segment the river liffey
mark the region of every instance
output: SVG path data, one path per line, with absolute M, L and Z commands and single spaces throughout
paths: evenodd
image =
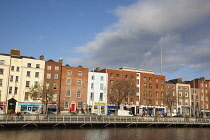
M 101 129 L 97 128 L 98 129 L 92 128 L 86 129 L 69 129 L 65 128 L 67 129 L 39 129 L 11 130 L 0 130 L 0 139 L 3 140 L 58 140 L 209 140 L 210 138 L 210 128 L 105 128 Z

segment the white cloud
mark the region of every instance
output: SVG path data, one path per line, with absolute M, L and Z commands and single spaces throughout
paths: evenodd
M 198 68 L 202 68 L 206 65 L 210 65 L 210 46 L 209 48 L 210 30 L 209 26 L 210 24 L 210 0 L 178 0 L 174 1 L 170 0 L 142 0 L 126 7 L 118 7 L 115 12 L 116 16 L 120 19 L 105 31 L 97 35 L 94 41 L 90 42 L 83 46 L 78 47 L 77 52 L 85 53 L 85 57 L 81 59 L 71 59 L 71 63 L 82 64 L 88 67 L 94 67 L 98 65 L 105 67 L 118 68 L 124 66 L 146 69 L 159 70 L 160 60 L 160 45 L 163 44 L 163 58 L 164 70 L 167 71 L 177 70 L 183 67 Z

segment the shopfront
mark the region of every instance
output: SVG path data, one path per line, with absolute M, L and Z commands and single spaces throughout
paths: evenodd
M 18 103 L 18 104 L 20 108 L 20 112 L 24 114 L 30 114 L 37 113 L 41 113 L 41 111 L 42 103 Z
M 58 114 L 59 110 L 58 109 L 58 104 L 56 103 L 52 103 L 47 105 L 47 110 L 48 114 Z
M 94 113 L 95 113 L 99 115 L 106 113 L 105 112 L 105 103 L 94 102 Z
M 6 102 L 0 102 L 0 114 L 2 114 L 6 113 Z

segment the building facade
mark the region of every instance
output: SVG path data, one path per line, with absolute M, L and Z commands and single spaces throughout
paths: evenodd
M 68 65 L 64 66 L 62 66 L 61 88 L 60 99 L 60 112 L 63 113 L 69 113 L 67 112 L 74 113 L 85 113 L 87 108 L 87 103 L 88 85 L 88 68 L 84 68 L 81 66 L 76 67 L 72 67 Z

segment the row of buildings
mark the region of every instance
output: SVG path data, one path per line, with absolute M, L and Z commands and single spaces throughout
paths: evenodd
M 189 81 L 184 81 L 180 78 L 167 81 L 164 75 L 155 74 L 154 72 L 155 71 L 123 67 L 118 69 L 101 69 L 98 67 L 92 71 L 87 68 L 83 68 L 82 66 L 74 67 L 68 65 L 63 65 L 63 61 L 61 57 L 58 62 L 52 60 L 44 61 L 44 55 L 41 55 L 39 59 L 20 55 L 20 50 L 12 48 L 10 54 L 6 54 L 0 53 L 0 113 L 3 114 L 12 109 L 16 112 L 33 113 L 42 113 L 42 102 L 39 100 L 31 100 L 29 93 L 29 87 L 40 84 L 53 86 L 53 100 L 47 104 L 48 112 L 51 113 L 84 113 L 109 114 L 115 114 L 116 105 L 110 101 L 109 97 L 111 90 L 110 90 L 113 83 L 120 80 L 125 79 L 133 81 L 137 88 L 136 95 L 131 97 L 127 97 L 120 106 L 120 109 L 130 110 L 135 115 L 139 115 L 146 114 L 144 115 L 167 114 L 175 114 L 203 116 L 209 116 L 209 104 L 210 82 L 203 77 Z

